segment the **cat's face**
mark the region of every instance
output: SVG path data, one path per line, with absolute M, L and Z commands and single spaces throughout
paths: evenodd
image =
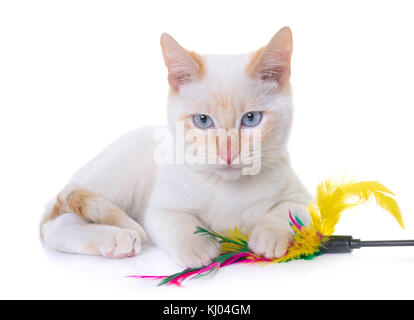
M 169 73 L 170 92 L 168 102 L 168 118 L 170 127 L 175 135 L 177 128 L 183 128 L 185 140 L 184 144 L 188 152 L 196 156 L 197 161 L 193 161 L 193 169 L 214 173 L 226 179 L 238 179 L 244 174 L 257 174 L 263 169 L 273 167 L 280 156 L 285 154 L 292 116 L 292 105 L 289 81 L 290 73 L 290 61 L 292 49 L 292 39 L 290 29 L 284 27 L 272 39 L 268 45 L 253 53 L 238 55 L 200 55 L 183 49 L 169 34 L 162 34 L 161 41 L 164 57 Z

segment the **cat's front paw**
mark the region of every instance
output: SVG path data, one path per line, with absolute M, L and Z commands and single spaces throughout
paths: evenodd
M 251 233 L 249 242 L 248 243 L 249 248 L 257 255 L 263 256 L 269 259 L 278 258 L 282 257 L 286 252 L 290 242 L 292 239 L 292 235 L 290 231 L 285 229 L 279 228 L 263 225 L 259 225 L 254 227 Z
M 184 267 L 196 268 L 204 266 L 210 264 L 212 260 L 220 254 L 220 246 L 218 242 L 214 239 L 208 237 L 197 235 L 192 235 L 180 242 L 180 243 L 175 249 L 173 253 L 173 257 L 176 263 Z

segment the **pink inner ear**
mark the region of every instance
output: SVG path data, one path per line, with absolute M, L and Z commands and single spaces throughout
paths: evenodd
M 198 65 L 194 61 L 190 60 L 192 61 L 187 61 L 183 63 L 175 63 L 174 66 L 169 68 L 169 72 L 168 79 L 170 86 L 176 90 L 180 89 L 178 88 L 185 83 L 192 81 L 198 77 L 200 72 Z
M 189 82 L 192 80 L 192 76 L 190 73 L 180 72 L 173 73 L 169 72 L 168 79 L 170 86 L 177 90 L 178 90 L 180 86 L 187 82 Z
M 282 86 L 288 83 L 290 76 L 290 63 L 292 51 L 292 40 L 291 33 L 289 28 L 283 28 L 273 37 L 267 46 L 261 49 L 252 57 L 252 61 L 249 66 L 252 76 L 259 78 L 263 80 L 276 81 Z
M 262 80 L 276 81 L 281 82 L 285 82 L 283 81 L 286 76 L 286 73 L 287 69 L 285 66 L 281 65 L 277 65 L 275 66 L 270 66 L 269 68 L 265 67 L 264 68 L 260 70 L 259 75 Z
M 164 60 L 169 72 L 168 79 L 170 86 L 176 90 L 178 90 L 181 85 L 194 79 L 199 75 L 201 67 L 198 63 L 199 62 L 192 57 L 196 57 L 196 54 L 188 51 L 183 48 L 179 45 L 177 41 L 167 34 L 163 34 L 161 38 L 161 44 Z
M 267 47 L 263 53 L 258 59 L 255 64 L 254 67 L 253 75 L 263 80 L 276 81 L 282 86 L 286 84 L 289 80 L 290 76 L 290 53 L 277 50 L 272 51 L 271 52 L 272 48 Z
M 167 55 L 165 58 L 165 63 L 168 69 L 168 79 L 169 83 L 173 88 L 178 90 L 181 85 L 194 79 L 198 72 L 198 67 L 190 57 L 184 56 L 185 52 L 183 52 L 181 56 L 177 57 L 172 57 Z

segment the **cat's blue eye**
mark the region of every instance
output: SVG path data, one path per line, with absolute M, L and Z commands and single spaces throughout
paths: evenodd
M 193 121 L 196 126 L 202 129 L 206 129 L 209 128 L 214 127 L 214 123 L 211 117 L 207 115 L 203 114 L 195 114 L 197 115 L 193 115 Z
M 249 112 L 245 114 L 242 118 L 241 123 L 242 126 L 249 127 L 253 127 L 259 124 L 262 118 L 262 112 L 252 111 L 254 112 Z

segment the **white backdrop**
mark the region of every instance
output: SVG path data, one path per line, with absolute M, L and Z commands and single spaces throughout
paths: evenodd
M 366 239 L 414 238 L 414 205 L 412 201 L 414 116 L 413 76 L 414 72 L 413 5 L 407 1 L 190 1 L 0 1 L 0 197 L 1 201 L 0 246 L 0 298 L 308 298 L 414 298 L 413 288 L 414 248 L 390 249 L 363 249 L 351 255 L 323 256 L 311 262 L 301 261 L 261 268 L 253 266 L 237 266 L 226 268 L 211 280 L 188 282 L 185 289 L 153 287 L 153 283 L 123 278 L 130 274 L 166 274 L 180 270 L 165 253 L 156 248 L 147 247 L 141 256 L 123 260 L 68 255 L 54 252 L 41 246 L 38 235 L 38 224 L 45 202 L 56 194 L 75 170 L 121 134 L 138 126 L 164 123 L 167 87 L 166 74 L 159 49 L 159 35 L 168 31 L 186 48 L 204 53 L 236 53 L 255 50 L 265 44 L 278 29 L 286 25 L 292 28 L 294 39 L 292 80 L 296 109 L 290 148 L 294 167 L 309 190 L 313 191 L 318 181 L 332 174 L 345 174 L 362 179 L 379 180 L 396 193 L 406 222 L 406 231 L 401 230 L 388 214 L 372 205 L 346 213 L 336 232 Z

